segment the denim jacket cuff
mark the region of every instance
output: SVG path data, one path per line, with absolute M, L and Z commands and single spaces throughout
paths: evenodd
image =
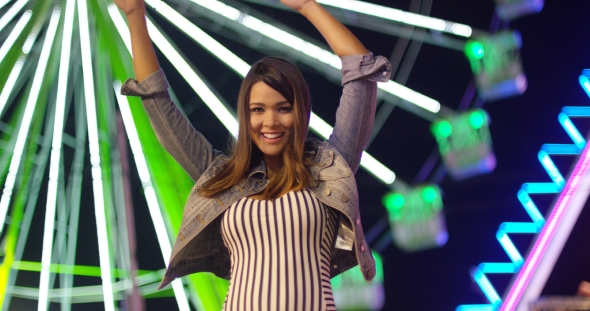
M 341 57 L 342 65 L 341 74 L 342 72 L 342 85 L 354 80 L 363 79 L 380 82 L 385 82 L 389 80 L 391 75 L 391 66 L 388 60 L 381 56 L 375 56 L 371 53 L 363 55 L 353 55 Z
M 121 88 L 121 95 L 138 96 L 148 96 L 157 94 L 167 90 L 169 86 L 164 73 L 161 67 L 159 70 L 153 73 L 146 78 L 140 82 L 130 78 L 125 81 Z

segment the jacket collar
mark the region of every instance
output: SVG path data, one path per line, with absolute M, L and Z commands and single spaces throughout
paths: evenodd
M 266 165 L 264 161 L 265 160 L 260 159 L 259 164 L 252 169 L 248 177 L 249 178 L 253 177 L 257 177 L 263 179 L 267 178 L 266 177 Z M 259 176 L 254 176 L 258 174 Z

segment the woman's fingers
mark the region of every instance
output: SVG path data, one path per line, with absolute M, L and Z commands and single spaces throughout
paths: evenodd
M 133 14 L 135 12 L 140 10 L 144 11 L 145 9 L 145 5 L 143 0 L 114 0 L 115 4 L 127 15 Z
M 578 295 L 589 297 L 590 297 L 590 283 L 585 281 L 582 281 L 579 286 L 578 291 Z

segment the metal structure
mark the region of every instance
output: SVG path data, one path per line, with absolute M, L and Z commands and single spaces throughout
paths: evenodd
M 479 264 L 472 272 L 473 278 L 489 301 L 489 304 L 479 305 L 463 305 L 458 307 L 456 311 L 479 310 L 528 310 L 528 304 L 537 299 L 560 253 L 579 214 L 587 199 L 590 186 L 590 179 L 588 175 L 590 168 L 590 151 L 586 140 L 572 122 L 571 118 L 590 118 L 590 107 L 564 107 L 557 119 L 573 142 L 572 144 L 544 144 L 538 154 L 538 159 L 550 178 L 551 182 L 524 183 L 516 196 L 531 219 L 531 222 L 505 222 L 500 225 L 496 237 L 511 261 L 507 263 L 488 262 Z M 485 274 L 515 274 L 512 285 L 506 290 L 506 296 L 503 300 Z M 537 234 L 529 253 L 524 258 L 511 240 L 508 234 Z M 540 194 L 550 195 L 559 194 L 546 219 L 542 216 L 530 195 Z M 550 157 L 558 155 L 577 156 L 572 172 L 566 180 Z M 582 75 L 579 80 L 583 88 L 587 89 L 588 76 Z

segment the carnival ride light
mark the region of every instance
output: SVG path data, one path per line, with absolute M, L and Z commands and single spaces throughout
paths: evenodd
M 417 14 L 370 3 L 356 0 L 318 0 L 318 2 L 323 4 L 370 15 L 393 21 L 443 32 L 449 33 L 463 37 L 470 37 L 473 31 L 471 27 L 467 25 L 452 22 L 424 15 Z
M 590 181 L 585 177 L 590 169 L 590 149 L 586 146 L 586 142 L 571 121 L 569 117 L 590 117 L 590 107 L 564 107 L 558 117 L 559 122 L 572 140 L 573 144 L 544 144 L 538 154 L 538 159 L 553 182 L 524 183 L 516 195 L 533 222 L 506 222 L 501 224 L 496 234 L 498 240 L 511 260 L 511 263 L 482 263 L 472 272 L 472 276 L 488 299 L 491 304 L 477 305 L 462 305 L 455 309 L 459 311 L 476 310 L 513 310 L 519 306 L 520 310 L 525 310 L 528 303 L 537 298 L 548 277 L 551 270 L 587 198 L 587 192 L 590 187 Z M 485 277 L 485 273 L 508 273 L 517 274 L 503 302 L 499 297 L 496 291 Z M 572 155 L 581 154 L 567 182 L 552 161 L 549 155 L 564 155 Z M 526 259 L 522 257 L 508 236 L 510 234 L 538 234 L 531 250 Z M 532 200 L 530 194 L 555 194 L 560 194 L 546 221 Z M 585 79 L 580 79 L 580 84 L 584 87 Z M 525 301 L 520 303 L 522 297 Z
M 13 189 L 21 162 L 25 146 L 26 141 L 41 88 L 44 74 L 46 69 L 52 46 L 57 30 L 60 11 L 55 9 L 52 14 L 43 46 L 40 55 L 37 69 L 36 69 L 31 88 L 21 123 L 19 128 L 15 145 L 8 172 L 5 182 L 4 189 L 0 198 L 0 233 L 2 232 L 12 194 Z
M 116 80 L 113 85 L 119 107 L 134 158 L 142 185 L 150 213 L 162 254 L 164 262 L 168 262 L 172 252 L 172 246 L 167 231 L 163 215 L 151 179 L 147 162 L 142 149 L 137 130 L 127 99 L 120 92 L 122 83 Z M 189 311 L 190 309 L 186 295 L 181 280 L 177 279 L 172 282 L 172 286 L 180 311 Z
M 0 48 L 0 64 L 6 55 L 20 35 L 30 19 L 32 15 L 32 10 L 27 10 L 22 16 L 16 24 Z M 29 52 L 24 52 L 27 53 Z
M 80 37 L 80 42 L 82 61 L 82 69 L 88 131 L 90 160 L 91 164 L 93 192 L 94 194 L 94 203 L 99 251 L 99 260 L 102 273 L 101 277 L 102 281 L 104 301 L 104 306 L 106 311 L 115 311 L 112 283 L 111 268 L 108 241 L 107 225 L 106 221 L 104 195 L 100 154 L 98 128 L 97 116 L 94 89 L 94 79 L 89 27 L 88 12 L 86 0 L 77 0 Z
M 60 66 L 59 71 L 54 126 L 53 133 L 48 185 L 43 239 L 39 290 L 38 311 L 46 310 L 48 306 L 48 295 L 50 279 L 50 273 L 49 268 L 51 263 L 55 225 L 55 218 L 57 199 L 58 185 L 60 177 L 60 165 L 62 145 L 62 140 L 65 114 L 66 98 L 66 93 L 68 85 L 68 76 L 70 64 L 71 42 L 73 30 L 75 7 L 75 0 L 68 0 L 66 4 L 61 49 Z
M 295 50 L 300 51 L 336 69 L 340 69 L 341 63 L 338 57 L 332 53 L 320 47 L 295 36 L 285 31 L 267 23 L 244 12 L 240 12 L 240 17 L 236 20 L 245 26 L 289 47 Z M 386 83 L 379 83 L 378 88 L 388 93 L 433 113 L 438 113 L 442 107 L 439 102 L 393 81 L 389 81 Z M 229 18 L 235 21 L 236 9 L 220 2 L 216 0 L 208 0 L 206 4 L 203 0 L 190 0 L 193 2 L 208 8 L 212 8 L 211 10 Z M 162 0 L 151 0 L 160 2 Z
M 0 16 L 0 31 L 2 31 L 8 24 L 25 5 L 27 4 L 28 0 L 17 0 L 13 5 L 1 18 Z

